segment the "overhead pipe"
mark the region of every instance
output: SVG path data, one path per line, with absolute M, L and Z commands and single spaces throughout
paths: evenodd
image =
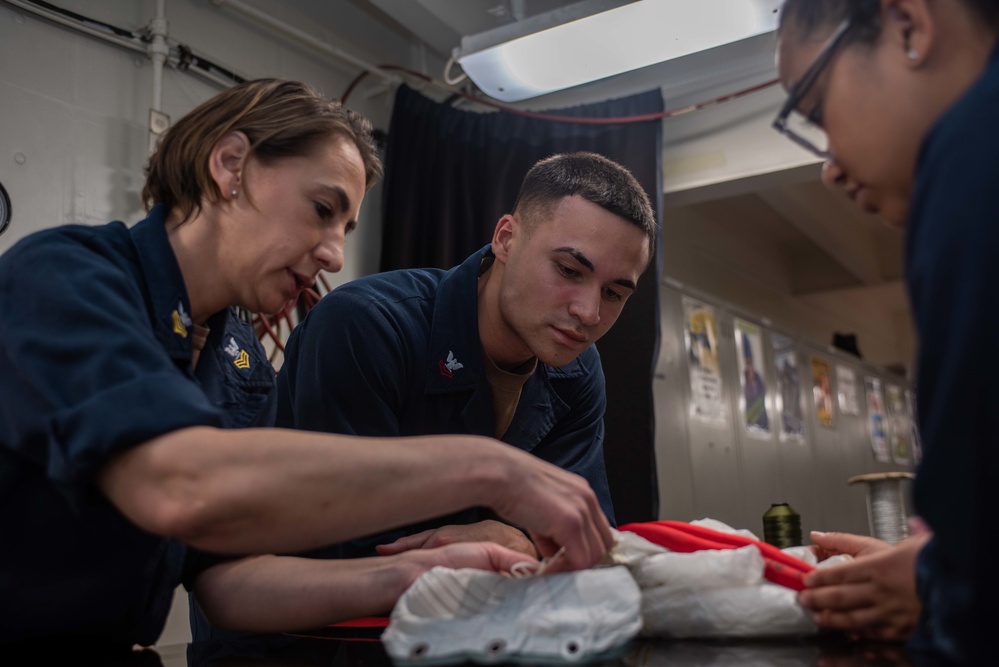
M 137 38 L 131 39 L 91 26 L 84 22 L 76 20 L 31 2 L 23 0 L 3 0 L 4 3 L 18 8 L 24 11 L 41 17 L 47 20 L 70 28 L 132 51 L 147 55 L 147 46 L 142 40 Z
M 251 6 L 241 0 L 211 0 L 213 5 L 239 13 L 316 50 L 324 54 L 353 65 L 394 85 L 402 83 L 400 78 L 388 73 L 382 69 L 331 45 L 262 11 Z
M 43 19 L 105 42 L 145 56 L 150 57 L 150 48 L 146 41 L 138 36 L 126 37 L 90 24 L 84 19 L 74 18 L 27 0 L 0 0 L 0 2 Z M 191 51 L 178 44 L 168 46 L 168 56 L 165 63 L 222 88 L 227 88 L 235 83 L 234 79 L 224 73 L 211 69 L 206 69 L 204 65 L 197 67 L 189 67 L 185 63 L 190 61 Z M 154 97 L 159 88 L 159 84 L 154 84 Z M 166 28 L 164 24 L 163 29 L 165 34 Z

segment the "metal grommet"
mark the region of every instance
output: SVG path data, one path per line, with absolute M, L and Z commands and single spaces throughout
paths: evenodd
M 486 648 L 486 653 L 490 656 L 494 656 L 498 655 L 504 651 L 507 645 L 505 640 L 499 639 L 495 639 L 488 644 Z
M 429 649 L 428 644 L 424 643 L 420 643 L 413 646 L 410 651 L 409 656 L 412 659 L 416 659 L 424 657 L 424 655 L 428 653 Z
M 581 638 L 568 638 L 562 646 L 562 655 L 565 659 L 574 661 L 580 659 L 584 652 L 585 643 Z

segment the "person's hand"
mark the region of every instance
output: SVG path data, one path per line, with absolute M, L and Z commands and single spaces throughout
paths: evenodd
M 492 520 L 486 520 L 477 523 L 466 525 L 450 525 L 403 537 L 389 544 L 375 546 L 378 554 L 384 556 L 392 555 L 416 549 L 426 549 L 466 542 L 492 542 L 535 558 L 538 554 L 533 544 L 523 532 L 504 523 Z
M 598 563 L 613 545 L 613 533 L 592 489 L 583 477 L 566 471 L 524 452 L 507 447 L 508 461 L 512 464 L 500 472 L 505 483 L 491 486 L 490 491 L 496 495 L 488 503 L 503 519 L 526 530 L 541 556 L 545 558 L 552 556 L 565 546 L 564 554 L 553 562 L 547 571 L 552 573 L 590 568 Z
M 877 540 L 860 536 L 834 533 L 812 533 L 812 539 L 826 554 L 845 553 L 855 557 L 851 562 L 817 569 L 805 577 L 806 590 L 798 594 L 799 603 L 811 612 L 817 625 L 875 639 L 902 640 L 911 634 L 920 612 L 915 582 L 915 559 L 930 537 L 928 533 L 911 537 L 893 547 Z
M 881 550 L 892 548 L 890 544 L 872 537 L 846 533 L 825 532 L 813 531 L 810 534 L 813 544 L 810 548 L 819 562 L 838 555 L 848 555 L 854 557 L 869 555 Z
M 393 557 L 398 560 L 400 571 L 405 573 L 403 590 L 413 583 L 420 575 L 436 566 L 446 567 L 456 569 L 471 568 L 504 573 L 510 572 L 515 564 L 520 563 L 538 564 L 537 560 L 522 553 L 490 542 L 465 542 L 429 549 L 417 549 L 401 553 Z

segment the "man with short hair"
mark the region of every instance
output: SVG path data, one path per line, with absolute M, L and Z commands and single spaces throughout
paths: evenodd
M 461 433 L 493 436 L 587 479 L 611 524 L 614 520 L 603 455 L 605 383 L 595 342 L 613 326 L 654 252 L 657 227 L 649 198 L 628 170 L 606 158 L 589 152 L 554 155 L 535 164 L 526 175 L 512 213 L 500 217 L 491 242 L 453 269 L 411 269 L 374 274 L 346 284 L 325 295 L 290 335 L 279 377 L 279 427 L 371 436 L 427 435 Z M 391 553 L 464 541 L 492 541 L 537 556 L 535 547 L 524 533 L 480 508 L 321 550 L 322 557 L 357 557 Z

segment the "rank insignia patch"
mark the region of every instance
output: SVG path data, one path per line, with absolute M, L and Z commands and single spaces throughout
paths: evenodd
M 173 325 L 173 332 L 178 335 L 184 338 L 188 337 L 188 330 L 193 323 L 189 315 L 185 312 L 184 307 L 182 302 L 178 302 L 177 307 L 171 314 Z
M 239 369 L 244 370 L 248 370 L 251 366 L 250 357 L 247 351 L 241 348 L 234 337 L 230 336 L 224 348 L 224 352 L 230 357 L 234 366 Z

